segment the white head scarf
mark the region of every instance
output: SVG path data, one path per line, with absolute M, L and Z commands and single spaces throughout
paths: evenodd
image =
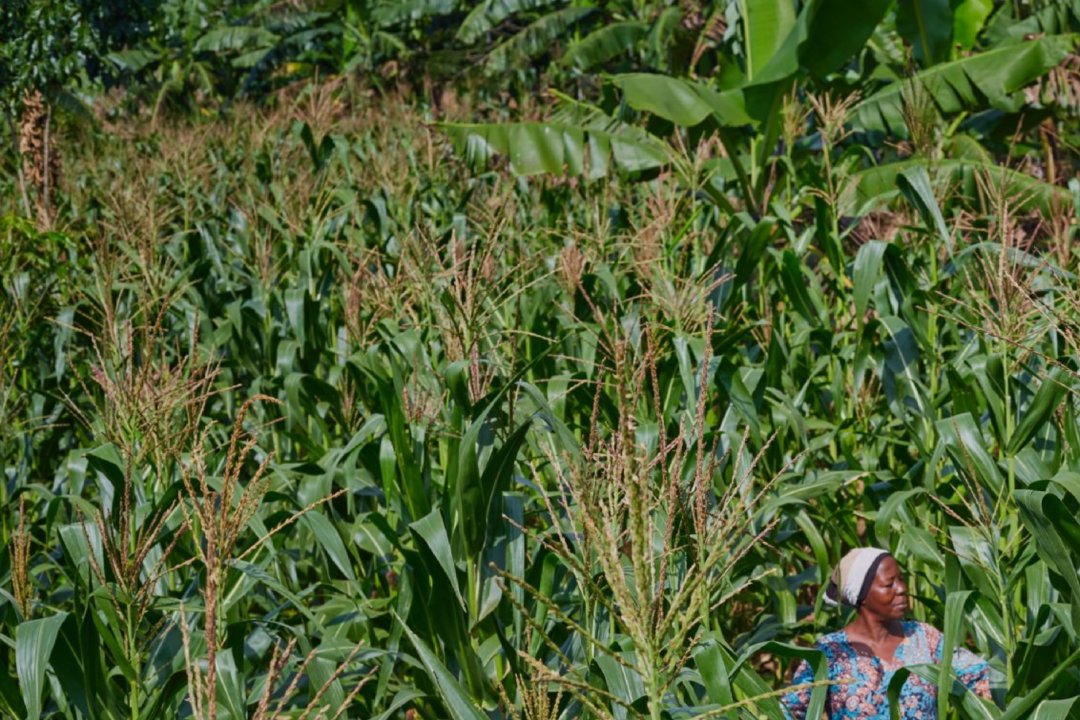
M 859 605 L 863 598 L 865 589 L 868 589 L 880 563 L 889 554 L 887 550 L 871 547 L 853 549 L 846 554 L 833 572 L 825 593 L 825 604 L 836 607 L 842 603 L 855 607 Z

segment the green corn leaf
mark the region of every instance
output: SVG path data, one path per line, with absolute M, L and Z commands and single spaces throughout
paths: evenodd
M 821 314 L 820 302 L 812 293 L 814 289 L 809 283 L 803 267 L 794 253 L 786 250 L 780 258 L 780 277 L 787 297 L 794 309 L 810 323 L 816 326 L 820 321 Z
M 398 691 L 392 699 L 384 712 L 379 715 L 371 719 L 374 720 L 389 720 L 401 716 L 401 709 L 410 702 L 424 697 L 425 694 L 413 688 L 407 688 Z
M 960 646 L 963 633 L 963 626 L 968 600 L 972 595 L 971 591 L 950 592 L 946 598 L 940 661 L 941 666 L 937 683 L 937 695 L 938 717 L 945 717 L 947 713 L 949 692 L 952 688 L 954 674 L 951 666 L 954 650 Z
M 962 157 L 949 157 L 936 162 L 930 170 L 933 184 L 937 188 L 948 186 L 952 195 L 972 199 L 978 195 L 978 176 L 987 178 L 1010 197 L 1011 207 L 1017 210 L 1039 210 L 1047 214 L 1067 206 L 1072 200 L 1068 190 L 997 163 L 989 157 L 966 158 Z M 854 173 L 842 196 L 840 205 L 844 214 L 861 214 L 895 196 L 899 187 L 898 179 L 904 171 L 926 169 L 926 162 L 920 158 L 885 164 Z
M 304 514 L 301 518 L 301 522 L 311 531 L 327 556 L 340 571 L 352 582 L 357 582 L 348 553 L 338 532 L 331 521 L 323 514 L 315 510 Z
M 1041 682 L 1029 692 L 1009 703 L 1004 713 L 1000 715 L 1000 720 L 1020 720 L 1027 717 L 1047 693 L 1051 691 L 1060 676 L 1070 670 L 1075 669 L 1076 663 L 1080 661 L 1080 649 L 1078 649 L 1047 673 Z
M 1072 385 L 1068 381 L 1069 374 L 1063 368 L 1055 366 L 1044 379 L 1008 442 L 1005 452 L 1013 456 L 1022 448 L 1041 430 L 1054 414 Z
M 922 215 L 924 222 L 931 231 L 936 232 L 941 243 L 951 251 L 952 245 L 952 238 L 933 192 L 930 179 L 924 167 L 919 166 L 903 170 L 897 178 L 897 183 L 904 196 Z
M 484 535 L 491 536 L 500 523 L 503 506 L 503 495 L 511 483 L 515 466 L 520 449 L 524 444 L 532 421 L 526 421 L 520 426 L 514 432 L 492 456 L 485 467 L 480 480 L 483 501 Z
M 1030 717 L 1030 720 L 1069 720 L 1076 717 L 1074 708 L 1080 708 L 1080 697 L 1072 697 L 1072 698 L 1056 700 L 1042 700 Z
M 444 576 L 449 588 L 460 604 L 461 609 L 466 609 L 466 604 L 458 583 L 457 568 L 454 559 L 450 539 L 440 512 L 437 508 L 424 517 L 410 524 L 409 528 L 430 552 Z
M 58 633 L 69 613 L 61 612 L 46 618 L 26 621 L 19 624 L 15 629 L 15 663 L 27 720 L 39 720 L 42 710 L 42 694 L 45 688 L 46 674 Z
M 899 698 L 900 692 L 909 679 L 910 675 L 915 672 L 915 667 L 907 666 L 898 669 L 894 674 L 887 687 L 887 694 L 890 720 L 900 720 L 900 716 L 901 708 Z
M 853 266 L 853 301 L 858 322 L 861 327 L 874 286 L 881 275 L 884 254 L 887 244 L 883 242 L 874 240 L 866 243 L 859 248 Z
M 969 473 L 986 488 L 995 492 L 1000 491 L 1004 482 L 999 469 L 985 448 L 983 437 L 973 417 L 968 413 L 940 420 L 935 423 L 941 439 L 958 472 Z
M 1080 473 L 1064 470 L 1060 471 L 1051 478 L 1051 482 L 1055 483 L 1071 494 L 1080 503 Z
M 1019 490 L 1015 493 L 1021 518 L 1036 541 L 1038 550 L 1044 561 L 1064 578 L 1070 590 L 1073 610 L 1073 627 L 1080 632 L 1080 581 L 1069 550 L 1070 546 L 1060 531 L 1065 531 L 1065 523 L 1071 524 L 1067 536 L 1075 535 L 1078 531 L 1076 518 L 1068 510 L 1060 498 L 1045 492 L 1029 490 Z
M 627 653 L 619 653 L 625 664 L 617 662 L 613 657 L 605 653 L 597 654 L 595 661 L 601 670 L 609 693 L 622 702 L 614 706 L 614 716 L 622 720 L 628 717 L 627 711 L 623 704 L 632 705 L 645 695 L 645 688 L 640 675 L 632 669 L 634 661 L 633 657 L 627 657 Z
M 216 664 L 218 676 L 218 695 L 219 701 L 231 717 L 243 717 L 245 713 L 245 701 L 243 683 L 243 679 L 238 669 L 232 652 L 219 652 L 216 658 Z
M 807 707 L 806 718 L 818 718 L 823 717 L 827 699 L 829 674 L 828 669 L 828 663 L 823 653 L 814 648 L 808 648 L 770 641 L 753 650 L 756 652 L 766 652 L 785 659 L 806 661 L 814 671 L 814 682 L 819 683 L 812 688 L 810 701 Z M 786 712 L 779 716 L 786 717 Z M 745 674 L 740 672 L 740 677 Z M 754 673 L 753 678 L 757 679 Z
M 693 653 L 694 662 L 700 674 L 710 702 L 722 705 L 729 705 L 735 702 L 731 681 L 728 671 L 728 666 L 721 651 L 718 639 L 706 636 L 698 644 Z
M 478 710 L 475 703 L 454 677 L 425 643 L 398 616 L 397 621 L 403 628 L 404 632 L 416 650 L 417 654 L 427 673 L 436 687 L 452 720 L 487 720 L 487 717 Z
M 62 624 L 53 652 L 53 669 L 69 704 L 75 707 L 87 718 L 95 719 L 98 715 L 96 707 L 109 705 L 112 699 L 107 691 L 108 683 L 100 662 L 100 645 L 93 622 L 85 613 L 80 616 L 73 612 Z

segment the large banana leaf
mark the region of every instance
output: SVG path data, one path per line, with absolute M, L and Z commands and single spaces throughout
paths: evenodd
M 494 48 L 486 59 L 486 67 L 489 72 L 503 72 L 515 66 L 523 64 L 530 59 L 550 49 L 552 45 L 572 27 L 595 10 L 591 7 L 569 7 L 545 15 L 529 25 Z
M 973 48 L 980 33 L 986 21 L 994 9 L 993 0 L 964 0 L 955 6 L 953 24 L 953 36 L 956 43 L 962 49 L 969 50 Z
M 778 51 L 788 42 L 789 36 L 795 26 L 797 17 L 795 3 L 790 0 L 741 0 L 740 9 L 744 31 L 744 48 L 746 56 L 747 80 L 752 83 L 760 79 Z
M 209 31 L 198 40 L 194 47 L 197 52 L 212 52 L 237 51 L 255 48 L 266 48 L 271 46 L 279 40 L 278 36 L 263 27 L 239 26 L 215 27 Z
M 742 93 L 737 90 L 720 92 L 701 84 L 675 78 L 668 75 L 636 73 L 618 75 L 611 77 L 611 83 L 623 91 L 626 103 L 635 109 L 651 113 L 682 127 L 694 127 L 711 116 L 720 126 L 733 127 L 753 124 L 753 120 L 746 112 Z
M 1057 2 L 1048 3 L 1036 11 L 1021 19 L 1016 17 L 1013 7 L 1006 5 L 995 14 L 990 22 L 986 32 L 987 39 L 994 45 L 1018 42 L 1037 34 L 1054 35 L 1080 31 L 1080 0 L 1061 0 Z
M 639 42 L 649 34 L 649 28 L 646 22 L 635 20 L 627 20 L 612 23 L 596 29 L 581 39 L 571 44 L 561 58 L 560 62 L 583 69 L 593 68 L 611 59 L 631 52 Z
M 891 4 L 888 0 L 865 0 L 861 2 L 850 2 L 846 0 L 820 0 L 807 6 L 814 13 L 810 19 L 807 35 L 799 49 L 799 61 L 814 75 L 823 76 L 834 70 L 862 49 L 882 19 Z
M 914 55 L 924 66 L 930 66 L 948 58 L 950 52 L 953 32 L 953 10 L 950 0 L 911 0 L 898 4 L 896 22 L 898 31 L 912 47 Z
M 620 122 L 591 107 L 562 98 L 570 106 L 569 120 L 540 123 L 476 124 L 446 124 L 442 125 L 471 164 L 482 167 L 496 155 L 508 156 L 512 172 L 523 175 L 548 174 L 584 175 L 591 180 L 606 176 L 612 163 L 619 174 L 632 175 L 670 165 L 675 152 L 668 143 L 635 126 Z M 753 122 L 745 110 L 741 93 L 737 91 L 718 92 L 703 85 L 662 75 L 637 73 L 613 76 L 611 83 L 623 90 L 627 104 L 638 110 L 651 113 L 681 126 L 692 127 L 710 118 L 722 126 L 746 125 Z
M 469 13 L 458 27 L 457 34 L 458 39 L 469 44 L 473 43 L 482 34 L 490 31 L 500 23 L 519 13 L 545 8 L 562 3 L 564 0 L 486 0 L 477 4 Z
M 371 17 L 378 26 L 389 27 L 433 16 L 446 15 L 456 10 L 459 4 L 458 0 L 381 0 L 371 11 Z
M 444 128 L 469 162 L 482 167 L 497 155 L 508 156 L 511 168 L 516 174 L 529 175 L 541 173 L 576 176 L 583 174 L 592 179 L 606 176 L 612 166 L 619 174 L 633 174 L 662 167 L 669 162 L 669 149 L 662 141 L 637 128 L 612 122 L 609 129 L 599 126 L 585 128 L 569 124 L 536 122 L 501 124 L 443 124 Z
M 998 47 L 957 60 L 940 64 L 916 74 L 908 80 L 897 80 L 869 96 L 857 106 L 859 121 L 867 129 L 903 135 L 905 131 L 903 112 L 904 94 L 909 85 L 915 85 L 929 94 L 941 113 L 951 114 L 967 109 L 976 109 L 985 104 L 1007 111 L 1017 111 L 1022 100 L 1013 97 L 1015 93 L 1059 64 L 1076 46 L 1078 36 L 1069 34 L 1039 38 L 1018 44 Z

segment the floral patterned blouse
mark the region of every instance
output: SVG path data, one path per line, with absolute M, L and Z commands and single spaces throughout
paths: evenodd
M 940 663 L 943 637 L 940 631 L 923 623 L 907 621 L 903 623 L 904 635 L 891 662 L 857 651 L 849 642 L 845 630 L 822 636 L 816 643 L 816 648 L 823 653 L 828 664 L 830 683 L 826 704 L 829 720 L 889 720 L 888 686 L 896 670 L 904 666 L 934 663 Z M 898 695 L 902 707 L 900 716 L 906 720 L 931 720 L 937 717 L 936 686 L 912 673 Z M 990 698 L 988 663 L 961 647 L 954 652 L 953 667 L 960 681 L 979 696 Z M 792 691 L 782 697 L 786 716 L 795 720 L 805 719 L 812 687 Z M 796 670 L 792 685 L 814 682 L 814 671 L 804 660 Z

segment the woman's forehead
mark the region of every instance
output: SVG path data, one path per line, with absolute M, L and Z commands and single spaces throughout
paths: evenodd
M 899 573 L 900 570 L 898 564 L 892 556 L 884 557 L 878 567 L 876 575 L 883 576 Z

